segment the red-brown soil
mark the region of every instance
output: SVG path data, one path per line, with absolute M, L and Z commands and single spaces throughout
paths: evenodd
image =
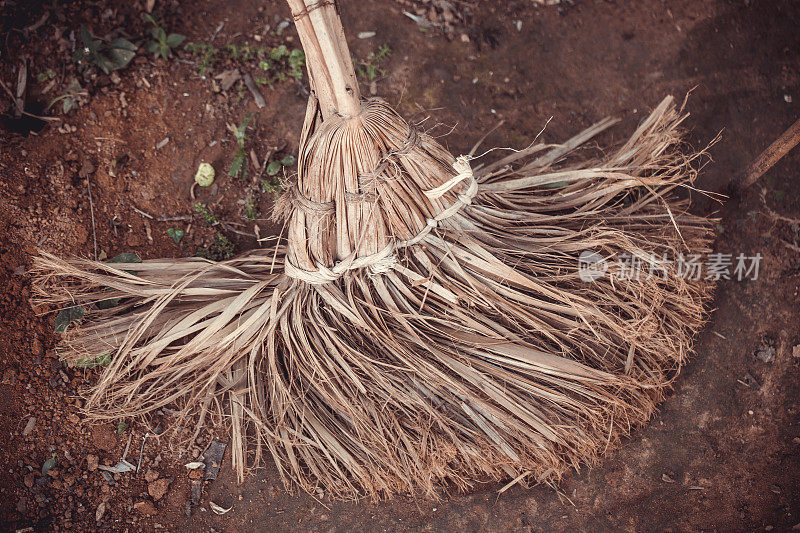
M 224 50 L 227 43 L 297 47 L 297 37 L 290 26 L 277 36 L 274 28 L 290 14 L 281 1 L 155 1 L 155 10 L 167 29 L 195 42 L 212 42 L 220 50 L 218 63 L 202 78 L 189 51 L 158 61 L 141 49 L 130 65 L 111 76 L 76 72 L 69 35 L 84 23 L 101 36 L 118 29 L 140 43 L 148 28 L 140 16 L 147 2 L 79 0 L 54 6 L 51 2 L 0 3 L 0 79 L 13 92 L 21 62 L 28 64 L 27 110 L 38 115 L 77 76 L 88 95 L 67 115 L 57 103 L 49 114 L 63 119 L 26 133 L 32 121 L 14 121 L 12 99 L 0 92 L 0 262 L 0 436 L 0 528 L 41 530 L 312 531 L 789 530 L 800 527 L 800 320 L 800 180 L 800 148 L 789 154 L 750 191 L 723 204 L 695 193 L 695 211 L 720 217 L 717 252 L 763 256 L 757 281 L 721 281 L 695 353 L 657 416 L 608 453 L 601 464 L 567 476 L 556 488 L 515 486 L 499 495 L 500 483 L 482 484 L 468 494 L 443 494 L 439 502 L 399 497 L 389 502 L 338 502 L 285 491 L 270 464 L 237 484 L 227 459 L 217 480 L 205 483 L 200 505 L 187 515 L 192 480 L 183 464 L 197 457 L 213 438 L 225 440 L 224 431 L 204 431 L 184 449 L 152 433 L 171 424 L 168 411 L 150 421 L 88 425 L 80 418 L 81 390 L 97 378 L 97 370 L 67 368 L 58 361 L 52 314 L 31 307 L 28 267 L 37 250 L 88 257 L 129 252 L 148 257 L 191 255 L 221 232 L 242 250 L 256 247 L 254 224 L 263 237 L 281 230 L 267 219 L 274 194 L 258 192 L 250 175 L 244 180 L 227 176 L 236 145 L 226 124 L 239 124 L 248 112 L 253 112 L 246 148 L 262 160 L 272 151 L 276 160 L 296 152 L 305 101 L 303 85 L 291 79 L 260 88 L 268 104 L 259 110 L 247 90 L 214 91 L 212 77 L 231 67 L 255 73 L 257 60 L 233 62 Z M 790 1 L 667 0 L 660 2 L 574 0 L 542 8 L 530 2 L 450 2 L 454 9 L 437 9 L 431 18 L 444 26 L 422 30 L 403 13 L 431 3 L 391 0 L 342 1 L 344 22 L 355 57 L 364 59 L 384 43 L 392 50 L 373 86 L 409 119 L 422 120 L 455 153 L 465 153 L 488 130 L 505 120 L 484 146 L 523 147 L 550 121 L 543 135 L 547 141 L 560 141 L 609 114 L 624 119 L 602 142 L 619 142 L 666 93 L 688 98 L 687 143 L 699 148 L 724 131 L 699 179 L 699 187 L 717 192 L 800 115 L 800 4 Z M 192 211 L 192 176 L 201 160 L 215 165 L 216 187 L 193 191 L 225 224 L 207 228 Z M 146 432 L 141 473 L 101 476 L 94 463 L 116 465 L 130 438 L 129 460 L 136 465 Z M 256 197 L 259 216 L 254 222 L 243 216 L 248 196 Z M 165 232 L 174 226 L 186 234 L 179 246 Z M 232 510 L 223 516 L 211 512 L 210 501 Z M 42 476 L 43 466 L 55 453 L 55 465 Z M 359 40 L 357 33 L 374 30 L 376 36 Z

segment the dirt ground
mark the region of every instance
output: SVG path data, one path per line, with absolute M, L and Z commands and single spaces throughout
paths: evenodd
M 300 47 L 283 2 L 239 0 L 78 2 L 0 2 L 0 78 L 6 87 L 0 95 L 0 302 L 0 526 L 3 530 L 348 531 L 697 531 L 800 530 L 800 298 L 800 148 L 789 154 L 750 191 L 723 204 L 695 193 L 694 211 L 719 216 L 717 252 L 763 256 L 757 280 L 719 282 L 706 329 L 658 415 L 595 466 L 567 476 L 556 488 L 515 486 L 500 495 L 502 484 L 484 483 L 468 494 L 443 493 L 437 502 L 402 497 L 386 502 L 342 502 L 285 490 L 269 465 L 238 484 L 226 458 L 217 480 L 203 482 L 199 504 L 191 503 L 192 475 L 183 465 L 199 457 L 213 439 L 225 441 L 224 431 L 204 431 L 185 449 L 158 435 L 171 423 L 168 411 L 151 420 L 88 426 L 80 420 L 81 390 L 95 380 L 100 370 L 62 367 L 55 352 L 54 314 L 31 307 L 28 266 L 37 249 L 65 255 L 109 257 L 133 251 L 144 258 L 228 252 L 212 245 L 220 234 L 240 252 L 257 246 L 256 238 L 280 231 L 268 219 L 276 184 L 263 165 L 296 153 L 308 82 L 289 75 L 259 86 L 267 104 L 260 109 L 242 81 L 230 82 L 231 72 L 264 74 L 243 47 Z M 610 114 L 624 119 L 602 142 L 619 142 L 667 94 L 688 98 L 687 143 L 700 148 L 723 131 L 697 184 L 717 192 L 800 115 L 800 2 L 772 0 L 565 1 L 550 7 L 530 2 L 342 0 L 343 16 L 353 53 L 364 70 L 362 90 L 383 96 L 410 119 L 423 122 L 455 153 L 463 153 L 502 119 L 503 126 L 488 136 L 485 146 L 524 147 L 552 117 L 542 137 L 556 143 Z M 108 75 L 74 63 L 73 48 L 81 48 L 81 23 L 100 36 L 125 37 L 140 46 L 131 64 Z M 202 54 L 179 46 L 167 61 L 143 50 L 150 26 L 140 16 L 150 4 L 165 29 L 217 48 L 216 62 L 201 75 Z M 244 148 L 249 172 L 245 178 L 228 176 L 238 146 L 227 124 L 239 125 L 252 112 Z M 21 64 L 26 65 L 25 111 L 61 120 L 46 122 L 15 114 L 14 97 Z M 216 168 L 215 186 L 191 189 L 198 163 L 209 162 Z M 117 464 L 130 441 L 127 458 L 141 473 L 103 474 L 96 466 Z M 209 227 L 192 207 L 199 200 L 220 219 Z M 212 512 L 211 502 L 231 511 L 221 516 Z M 382 44 L 392 52 L 381 60 Z

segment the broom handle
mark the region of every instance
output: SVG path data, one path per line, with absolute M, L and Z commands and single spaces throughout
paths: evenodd
M 360 111 L 360 95 L 353 65 L 336 5 L 332 0 L 287 0 L 291 8 L 300 37 L 306 52 L 308 67 L 311 74 L 323 113 L 323 118 L 336 114 L 347 116 L 357 115 Z

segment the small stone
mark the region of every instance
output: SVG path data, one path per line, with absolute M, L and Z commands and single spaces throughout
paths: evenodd
M 32 488 L 34 485 L 35 481 L 35 477 L 33 473 L 28 473 L 24 478 L 24 483 L 27 488 Z
M 157 511 L 154 505 L 149 501 L 142 501 L 134 504 L 133 509 L 137 512 L 143 515 L 156 515 Z
M 148 484 L 148 492 L 153 499 L 157 501 L 161 499 L 168 491 L 169 486 L 171 483 L 171 479 L 162 478 Z
M 772 346 L 762 345 L 755 351 L 755 355 L 762 361 L 765 363 L 771 363 L 775 358 L 776 353 L 774 348 Z
M 35 426 L 36 421 L 36 417 L 31 417 L 27 422 L 25 427 L 22 432 L 22 436 L 28 436 L 33 430 Z
M 14 369 L 8 368 L 4 370 L 2 377 L 2 384 L 12 385 L 16 384 L 17 378 L 17 373 Z M 799 346 L 795 348 L 800 348 Z
M 99 457 L 89 453 L 86 457 L 87 465 L 87 470 L 91 472 L 96 470 L 99 465 Z
M 144 475 L 144 479 L 149 483 L 151 483 L 155 481 L 159 478 L 160 474 L 156 471 L 152 469 L 148 469 Z
M 213 184 L 215 175 L 215 171 L 213 167 L 208 163 L 202 162 L 199 166 L 195 176 L 195 181 L 199 186 L 204 187 L 209 186 Z

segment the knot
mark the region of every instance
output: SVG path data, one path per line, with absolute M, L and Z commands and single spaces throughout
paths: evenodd
M 299 186 L 296 182 L 288 191 L 289 197 L 289 201 L 293 207 L 298 208 L 307 213 L 313 213 L 319 215 L 333 214 L 335 211 L 335 202 L 319 202 L 313 201 L 303 195 L 299 190 Z
M 383 154 L 375 168 L 369 172 L 363 173 L 358 176 L 359 187 L 362 188 L 372 189 L 376 188 L 376 181 L 384 172 L 392 162 L 395 157 L 408 154 L 420 143 L 420 137 L 415 127 L 409 125 L 409 132 L 406 139 L 401 147 Z
M 327 5 L 335 5 L 334 0 L 320 0 L 312 4 L 306 6 L 302 11 L 298 13 L 293 15 L 294 20 L 296 21 L 303 17 L 308 15 L 312 11 L 319 8 L 323 7 Z
M 357 257 L 355 252 L 351 253 L 348 257 L 336 263 L 333 267 L 329 268 L 321 264 L 316 264 L 316 270 L 311 271 L 302 269 L 292 264 L 290 258 L 286 257 L 284 273 L 289 277 L 301 280 L 311 284 L 322 284 L 334 281 L 343 275 L 348 271 L 368 267 L 371 274 L 376 275 L 385 273 L 394 268 L 398 262 L 395 251 L 415 244 L 423 240 L 433 229 L 438 227 L 440 222 L 454 215 L 466 205 L 470 205 L 478 190 L 478 185 L 466 156 L 459 156 L 452 165 L 457 174 L 440 187 L 423 192 L 427 197 L 433 199 L 438 198 L 464 180 L 469 180 L 469 184 L 466 190 L 458 195 L 452 205 L 434 217 L 426 219 L 426 224 L 416 236 L 404 241 L 396 241 L 389 244 L 378 252 L 367 256 Z

